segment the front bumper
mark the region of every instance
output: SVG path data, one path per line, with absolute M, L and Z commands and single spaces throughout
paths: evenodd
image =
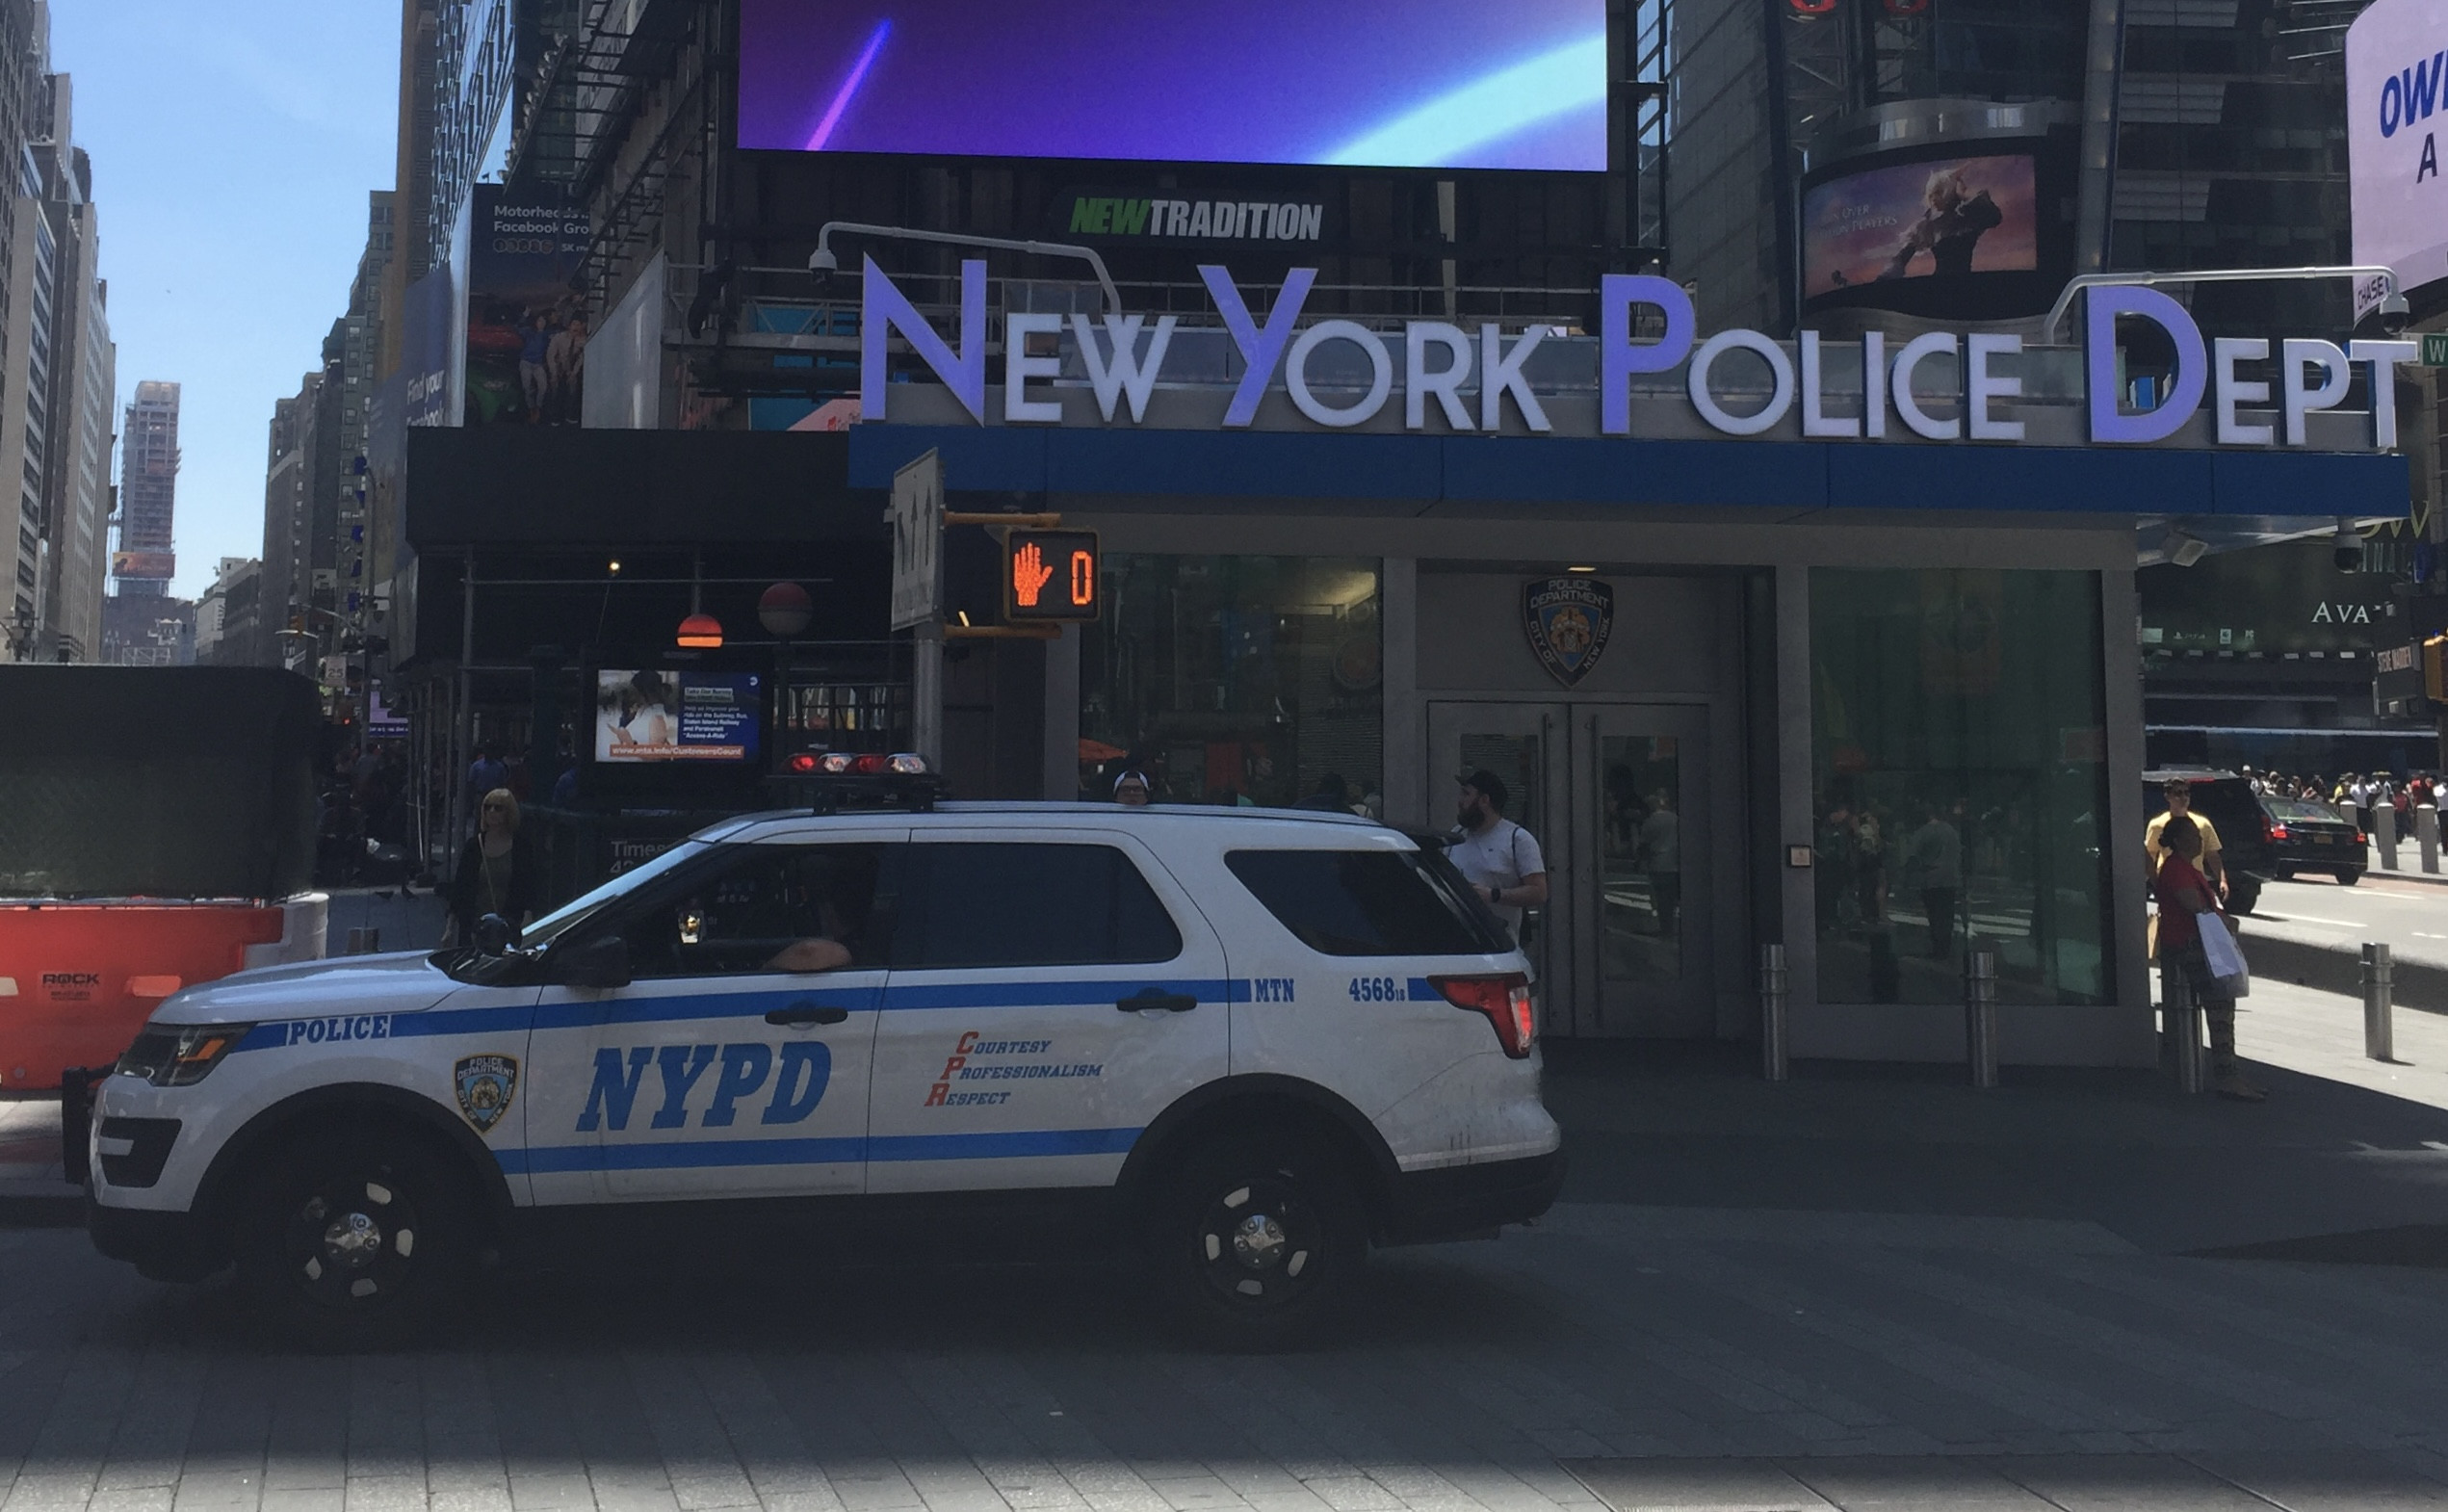
M 196 1215 L 187 1212 L 103 1207 L 89 1194 L 86 1206 L 88 1231 L 97 1251 L 107 1258 L 133 1264 L 141 1275 L 152 1280 L 178 1282 L 200 1280 L 220 1268 L 227 1261 L 217 1238 Z
M 1554 1203 L 1564 1181 L 1567 1160 L 1560 1150 L 1516 1160 L 1458 1165 L 1404 1173 L 1396 1178 L 1381 1217 L 1379 1240 L 1388 1243 L 1415 1243 L 1485 1235 L 1504 1225 L 1526 1222 L 1545 1213 Z

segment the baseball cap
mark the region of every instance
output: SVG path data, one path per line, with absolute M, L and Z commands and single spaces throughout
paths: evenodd
M 1480 769 L 1457 777 L 1457 782 L 1462 786 L 1474 789 L 1484 795 L 1497 808 L 1501 809 L 1506 805 L 1509 794 L 1506 784 L 1491 770 Z
M 1126 770 L 1118 775 L 1114 784 L 1114 791 L 1117 795 L 1126 784 L 1135 783 L 1153 794 L 1153 785 L 1145 773 L 1134 769 Z

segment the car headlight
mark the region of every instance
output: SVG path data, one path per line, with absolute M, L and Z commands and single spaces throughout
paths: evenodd
M 201 1081 L 251 1030 L 252 1024 L 225 1024 L 203 1026 L 147 1026 L 115 1065 L 115 1073 L 141 1076 L 156 1086 L 185 1086 Z

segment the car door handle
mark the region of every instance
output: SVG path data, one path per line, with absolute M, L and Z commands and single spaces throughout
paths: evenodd
M 1153 987 L 1133 997 L 1120 1000 L 1115 1004 L 1118 1010 L 1128 1012 L 1147 1010 L 1159 1010 L 1176 1013 L 1190 1011 L 1199 1005 L 1199 1000 L 1194 996 L 1183 994 L 1166 994 Z
M 769 1011 L 764 1016 L 767 1024 L 778 1027 L 802 1028 L 817 1025 L 838 1025 L 846 1022 L 849 1015 L 847 1009 L 836 1006 L 826 1006 L 808 1002 L 802 1002 Z

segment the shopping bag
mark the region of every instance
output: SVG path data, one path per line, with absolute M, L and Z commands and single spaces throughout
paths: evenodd
M 2235 998 L 2243 998 L 2249 994 L 2249 973 L 2239 948 L 2223 919 L 2213 912 L 2195 916 L 2200 938 L 2210 975 L 2221 992 Z

